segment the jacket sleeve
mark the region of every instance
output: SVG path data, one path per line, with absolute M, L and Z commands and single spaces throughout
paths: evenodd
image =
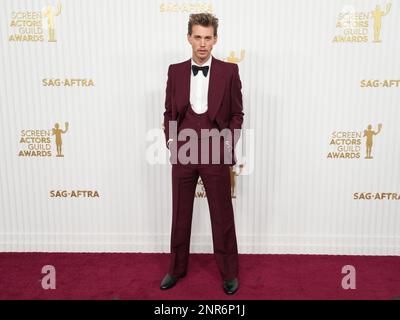
M 234 68 L 231 85 L 231 113 L 229 125 L 229 129 L 231 130 L 233 141 L 232 145 L 235 147 L 240 137 L 242 126 L 244 113 L 243 112 L 243 106 L 242 95 L 241 88 L 242 90 L 242 85 L 239 74 L 239 69 L 237 64 L 234 64 Z
M 165 110 L 163 114 L 164 118 L 163 126 L 165 137 L 165 142 L 168 149 L 169 132 L 169 128 L 170 122 L 172 119 L 172 89 L 173 91 L 172 82 L 172 71 L 171 64 L 168 69 L 168 78 L 166 86 L 165 97 Z

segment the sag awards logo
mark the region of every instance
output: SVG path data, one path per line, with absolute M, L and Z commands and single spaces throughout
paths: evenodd
M 230 63 L 236 63 L 236 64 L 242 61 L 245 57 L 245 50 L 242 49 L 240 53 L 240 57 L 237 57 L 235 51 L 231 51 L 229 56 L 228 57 L 223 60 Z
M 11 14 L 11 20 L 9 26 L 11 30 L 9 37 L 9 42 L 41 42 L 45 41 L 45 30 L 47 30 L 47 42 L 57 42 L 55 27 L 55 18 L 61 15 L 62 6 L 59 0 L 55 6 L 49 4 L 40 11 L 13 11 Z
M 63 135 L 66 134 L 69 128 L 69 123 L 65 122 L 64 130 L 60 128 L 60 124 L 55 123 L 53 129 L 44 129 L 34 130 L 30 129 L 26 130 L 21 130 L 21 135 L 19 140 L 20 146 L 19 157 L 51 157 L 55 154 L 56 157 L 64 157 L 62 148 L 63 140 Z M 52 153 L 55 148 L 56 152 Z
M 400 87 L 400 80 L 393 80 L 395 79 L 387 80 L 389 79 L 383 80 L 379 80 L 377 79 L 373 80 L 369 80 L 363 79 L 362 81 L 361 79 L 360 86 L 362 88 L 391 88 L 396 87 L 396 88 Z
M 363 145 L 362 141 L 365 140 L 365 148 L 364 159 L 373 159 L 372 152 L 374 137 L 380 133 L 382 128 L 382 124 L 378 124 L 378 131 L 373 130 L 371 123 L 364 131 L 334 131 L 331 136 L 329 146 L 335 150 L 328 153 L 327 158 L 330 159 L 358 159 L 363 156 L 361 146 Z
M 213 11 L 212 4 L 203 3 L 197 2 L 193 3 L 161 3 L 160 6 L 160 12 L 164 13 L 166 12 L 179 13 L 183 12 L 188 13 L 212 13 Z
M 356 192 L 358 193 L 353 193 L 353 200 L 400 200 L 400 193 L 388 193 L 382 192 L 378 193 L 366 192 Z
M 61 79 L 53 79 L 46 78 L 42 79 L 42 86 L 47 87 L 93 87 L 95 86 L 94 81 L 93 79 L 83 79 L 73 78 L 67 79 L 69 78 Z
M 231 197 L 234 199 L 236 198 L 236 194 L 237 178 L 241 174 L 244 167 L 244 164 L 239 164 L 241 165 L 229 166 L 230 170 L 231 193 Z M 201 178 L 200 177 L 197 183 L 197 188 L 195 194 L 195 198 L 206 198 L 206 191 L 204 185 L 204 184 Z
M 383 10 L 379 4 L 376 5 L 375 9 L 365 12 L 356 12 L 352 7 L 348 10 L 344 10 L 338 14 L 336 25 L 337 33 L 331 42 L 338 43 L 364 43 L 369 42 L 372 34 L 372 42 L 376 43 L 380 43 L 381 41 L 382 21 L 384 21 L 383 17 L 387 16 L 391 10 L 391 3 L 388 3 Z
M 99 198 L 99 192 L 96 190 L 73 190 L 67 191 L 69 190 L 50 190 L 50 198 Z

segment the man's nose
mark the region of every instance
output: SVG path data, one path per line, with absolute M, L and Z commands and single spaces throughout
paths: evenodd
M 205 45 L 205 39 L 202 39 L 201 42 L 201 46 L 204 47 Z

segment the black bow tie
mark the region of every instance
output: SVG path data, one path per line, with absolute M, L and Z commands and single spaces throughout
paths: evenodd
M 208 77 L 207 76 L 209 70 L 209 66 L 205 66 L 201 67 L 196 65 L 192 65 L 192 69 L 195 77 L 200 69 L 203 73 L 204 77 Z

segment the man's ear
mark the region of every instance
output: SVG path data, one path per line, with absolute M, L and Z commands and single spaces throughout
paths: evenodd
M 188 35 L 187 33 L 187 39 L 190 44 L 191 44 L 190 37 L 189 33 Z
M 218 39 L 218 36 L 215 36 L 214 39 L 215 40 L 214 44 L 216 44 Z

